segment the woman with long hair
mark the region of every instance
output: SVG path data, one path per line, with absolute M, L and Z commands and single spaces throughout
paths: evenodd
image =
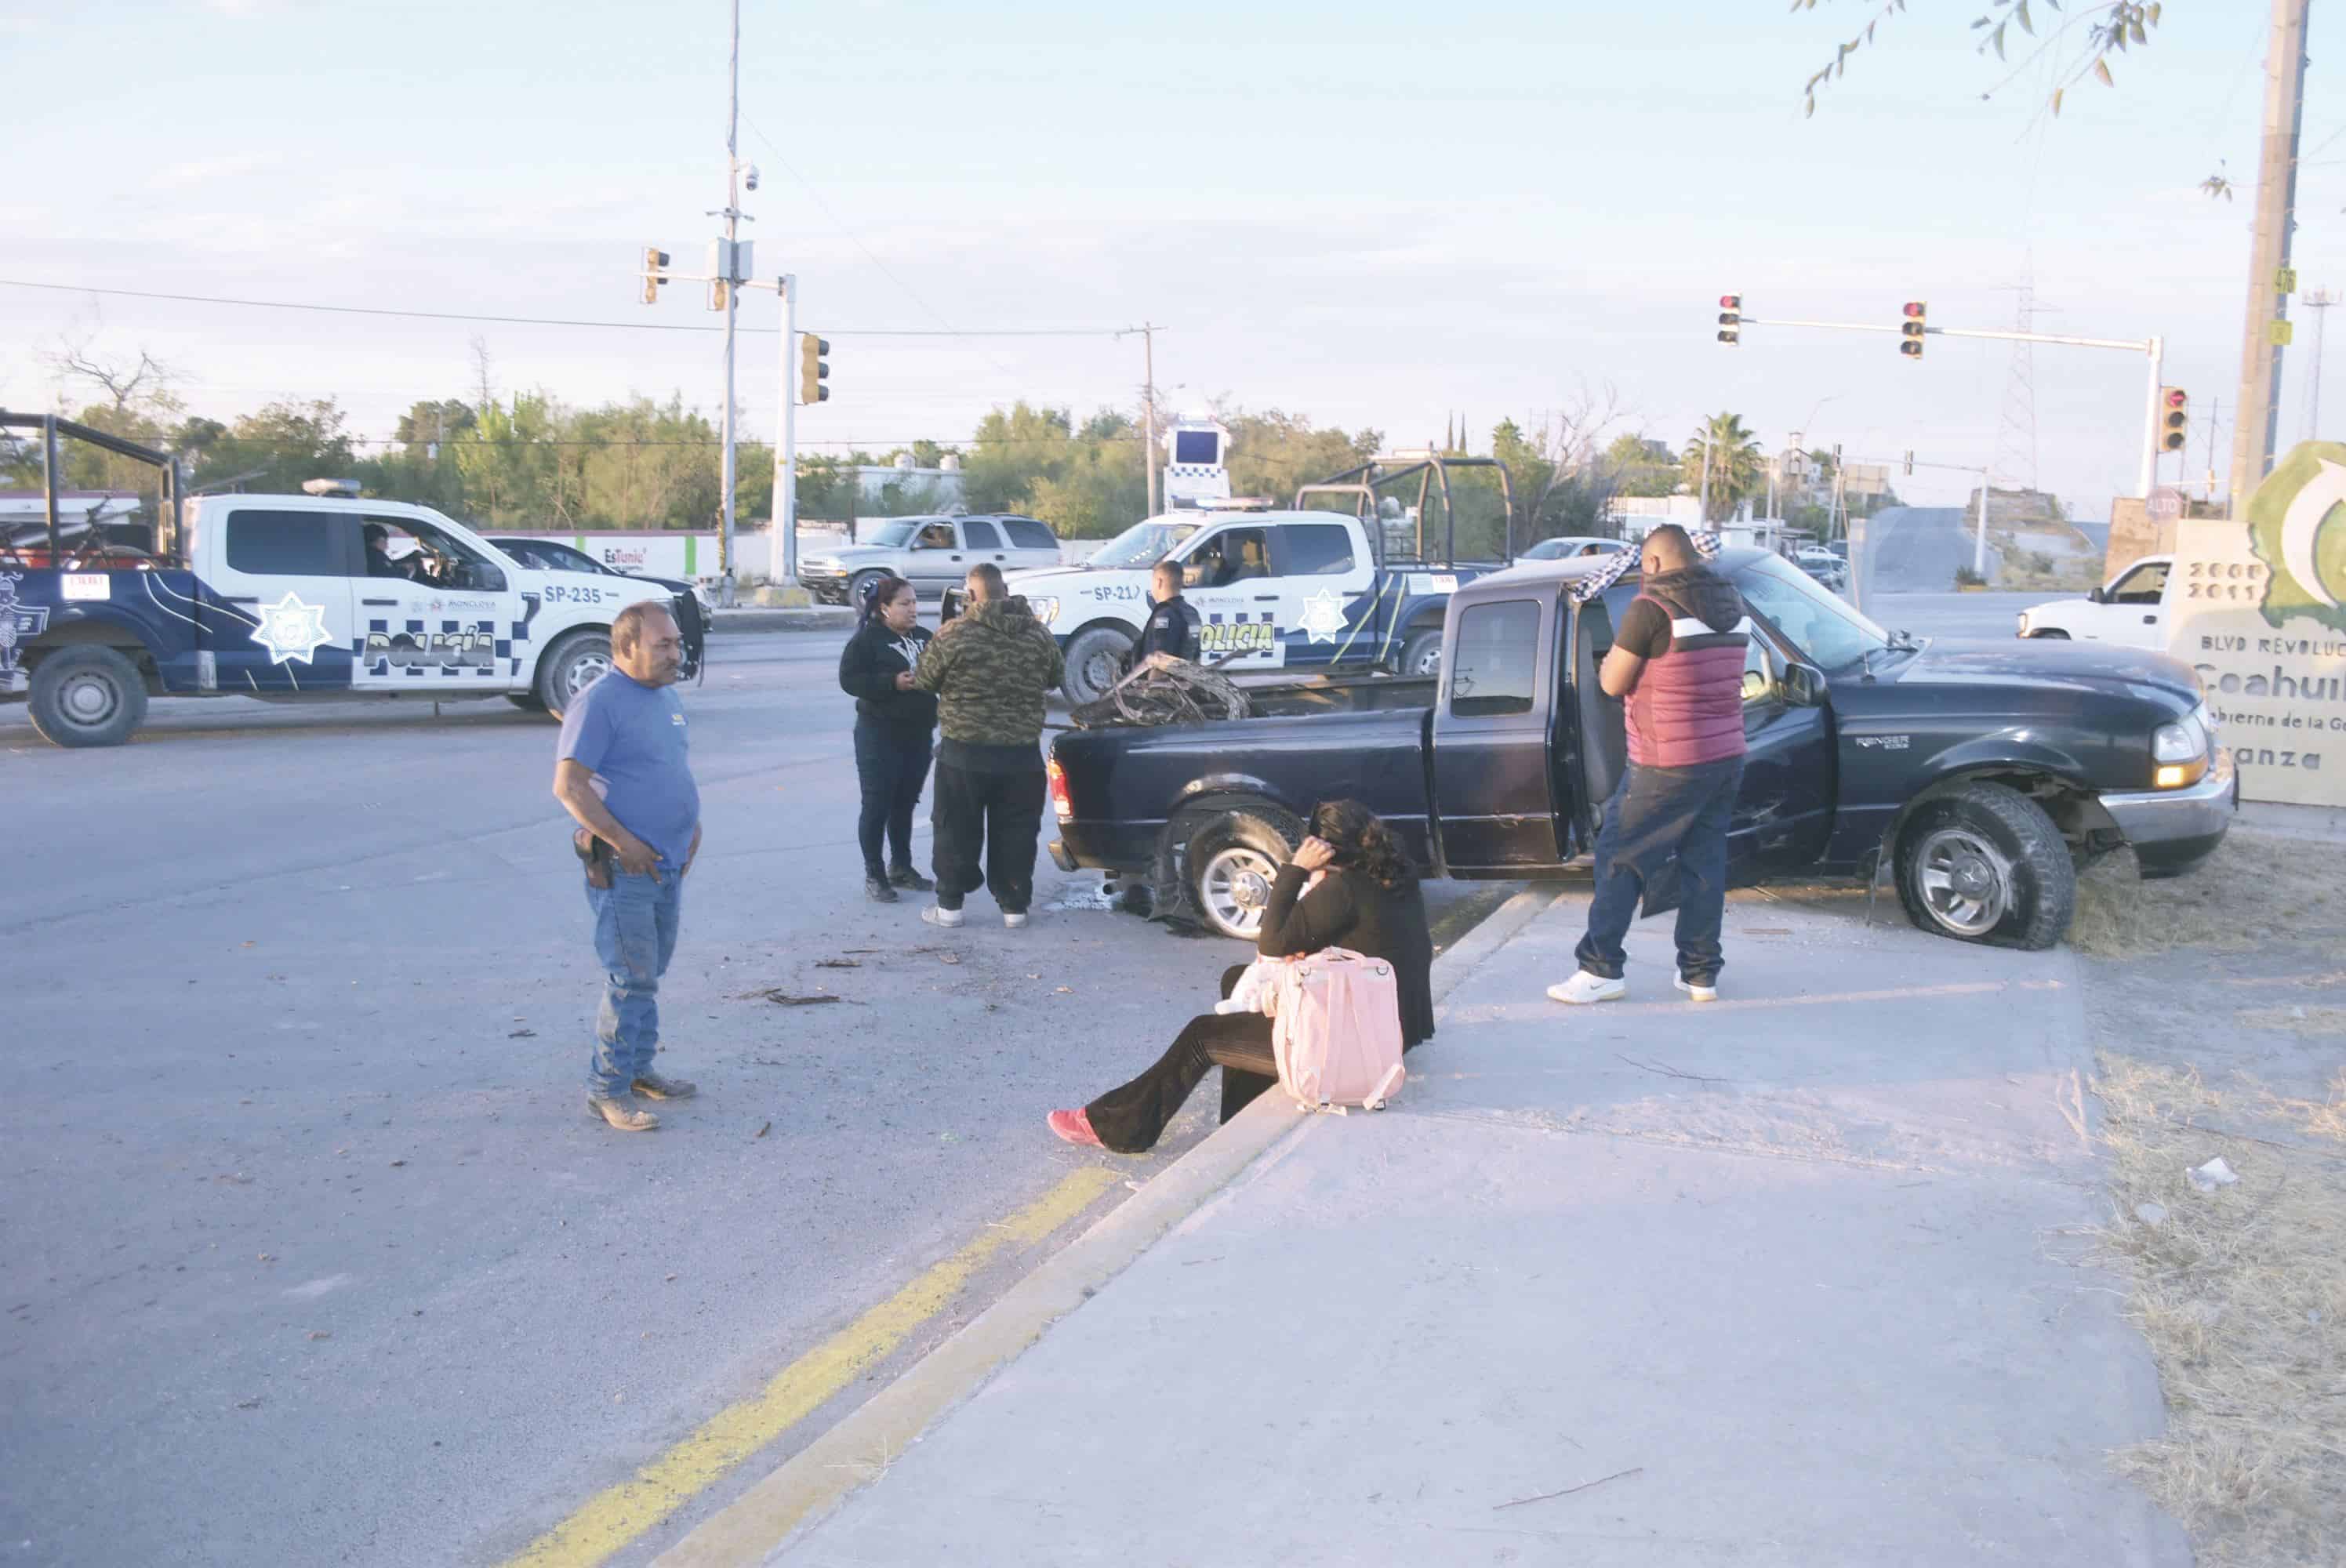
M 1274 881 L 1258 940 L 1259 953 L 1272 958 L 1300 956 L 1337 945 L 1390 963 L 1394 972 L 1404 1050 L 1435 1033 L 1430 980 L 1432 944 L 1417 876 L 1401 846 L 1380 819 L 1357 801 L 1340 799 L 1315 806 L 1305 839 Z M 1276 1080 L 1271 1017 L 1250 1012 L 1199 1014 L 1186 1023 L 1164 1055 L 1140 1075 L 1078 1109 L 1053 1111 L 1047 1119 L 1053 1131 L 1066 1141 L 1126 1153 L 1143 1153 L 1153 1145 L 1210 1066 L 1222 1067 L 1222 1120 L 1226 1122 Z M 1220 989 L 1227 999 L 1247 966 L 1227 970 Z
M 937 717 L 936 697 L 914 687 L 912 674 L 932 633 L 917 624 L 918 602 L 913 583 L 892 575 L 878 578 L 862 597 L 857 629 L 842 651 L 838 684 L 857 699 L 854 747 L 861 788 L 858 837 L 864 863 L 866 897 L 877 902 L 896 902 L 898 888 L 926 891 L 935 884 L 914 871 L 911 861 L 911 822 L 931 763 Z M 890 858 L 882 863 L 883 838 Z

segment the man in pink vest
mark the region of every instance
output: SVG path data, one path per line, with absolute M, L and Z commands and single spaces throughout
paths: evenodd
M 1677 988 L 1698 1003 L 1716 1000 L 1728 860 L 1727 837 L 1746 758 L 1741 685 L 1750 627 L 1738 590 L 1704 564 L 1685 530 L 1667 524 L 1648 534 L 1642 547 L 1642 589 L 1627 611 L 1598 675 L 1605 694 L 1626 699 L 1628 766 L 1608 805 L 1595 852 L 1595 890 L 1586 934 L 1576 949 L 1579 972 L 1547 991 L 1558 1002 L 1584 1005 L 1626 995 L 1624 938 L 1648 886 L 1675 858 L 1681 895 L 1676 920 Z

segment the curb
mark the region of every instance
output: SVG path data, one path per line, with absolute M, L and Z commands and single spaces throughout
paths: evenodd
M 1274 1095 L 1264 1095 L 1201 1141 L 1135 1195 L 1013 1287 L 986 1310 L 877 1394 L 652 1561 L 654 1568 L 734 1568 L 760 1562 L 865 1483 L 873 1453 L 901 1453 L 942 1418 L 1255 1162 L 1306 1124 Z M 1438 1004 L 1473 971 L 1563 895 L 1564 888 L 1531 888 L 1510 898 L 1436 959 L 1432 969 L 1433 997 Z
M 856 613 L 846 607 L 744 608 L 708 612 L 708 630 L 710 636 L 758 632 L 837 630 L 852 627 Z

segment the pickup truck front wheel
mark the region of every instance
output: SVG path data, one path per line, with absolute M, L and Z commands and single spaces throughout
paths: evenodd
M 1202 921 L 1220 935 L 1252 942 L 1259 936 L 1273 879 L 1305 835 L 1305 826 L 1285 811 L 1264 802 L 1226 809 L 1206 822 L 1190 840 L 1183 859 L 1190 899 Z
M 1124 664 L 1134 645 L 1131 636 L 1111 626 L 1094 626 L 1079 633 L 1070 640 L 1065 651 L 1065 672 L 1061 690 L 1070 705 L 1078 707 L 1104 697 L 1124 673 Z
M 2052 820 L 2035 801 L 2004 785 L 1978 781 L 1926 802 L 1916 809 L 1898 840 L 1897 880 L 1902 901 L 1915 926 L 1961 941 L 2035 950 L 2055 946 L 2069 926 L 2076 901 L 2076 871 L 2068 848 Z
M 144 720 L 148 708 L 148 694 L 143 677 L 130 659 L 111 647 L 78 645 L 47 654 L 30 674 L 27 694 L 30 718 L 39 734 L 56 745 L 71 748 L 107 747 L 124 743 Z
M 535 695 L 546 710 L 557 718 L 562 717 L 576 696 L 612 667 L 611 646 L 607 633 L 583 629 L 560 637 L 542 658 L 537 672 Z

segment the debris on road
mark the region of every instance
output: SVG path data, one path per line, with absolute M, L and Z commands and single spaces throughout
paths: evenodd
M 753 1135 L 753 1139 L 765 1137 L 772 1125 L 770 1120 L 762 1124 Z
M 509 1032 L 508 1038 L 529 1038 L 536 1037 L 537 1032 L 529 1028 L 523 1028 Z
M 2192 1184 L 2201 1193 L 2212 1194 L 2221 1186 L 2231 1185 L 2239 1179 L 2222 1156 L 2216 1156 L 2199 1166 L 2192 1168 L 2188 1174 Z
M 857 969 L 862 967 L 860 960 L 842 958 L 833 958 L 817 961 L 813 967 L 830 969 Z
M 1622 1471 L 1587 1482 L 1553 1492 L 1509 1501 L 1494 1506 L 1494 1511 L 1570 1495 L 1617 1480 L 1641 1473 L 1643 1466 L 1639 1466 Z
M 833 993 L 796 994 L 785 992 L 777 987 L 744 993 L 742 1000 L 763 1000 L 779 1005 L 790 1006 L 812 1005 L 841 1003 L 844 999 Z

